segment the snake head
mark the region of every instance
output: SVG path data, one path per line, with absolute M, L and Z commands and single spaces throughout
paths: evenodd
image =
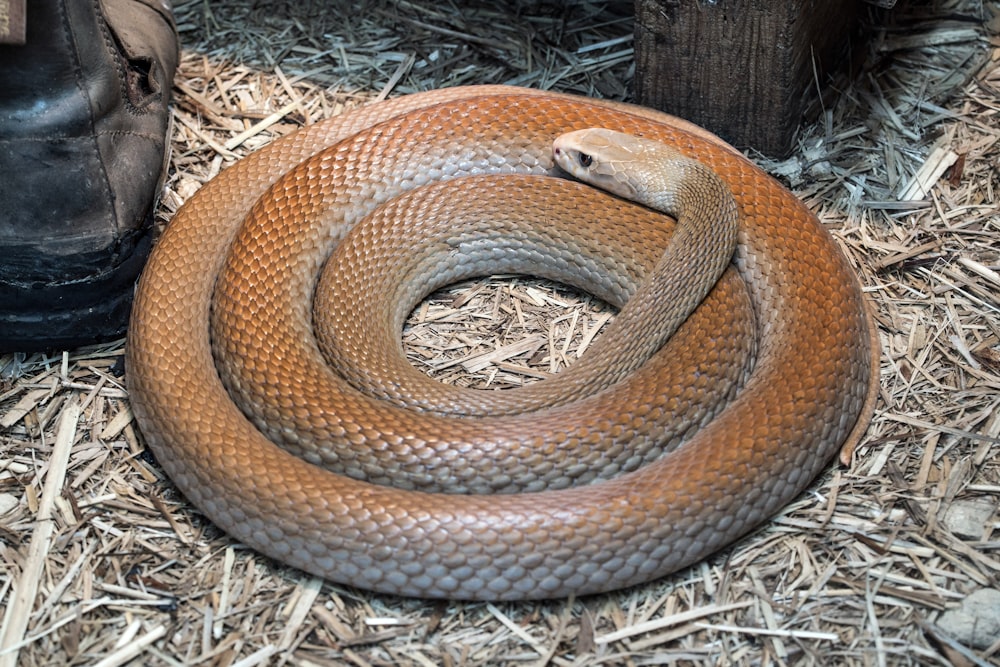
M 645 184 L 636 175 L 644 161 L 647 149 L 646 141 L 634 136 L 603 128 L 589 128 L 560 135 L 553 141 L 553 156 L 555 161 L 563 170 L 582 181 L 623 197 L 634 200 L 641 200 Z

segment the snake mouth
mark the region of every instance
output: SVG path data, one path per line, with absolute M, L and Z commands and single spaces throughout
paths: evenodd
M 641 181 L 636 179 L 636 174 L 643 170 L 634 168 L 646 157 L 647 147 L 638 137 L 602 128 L 588 128 L 566 133 L 556 138 L 552 143 L 553 159 L 562 170 L 581 181 L 621 197 L 642 203 L 647 203 L 644 194 L 647 189 Z

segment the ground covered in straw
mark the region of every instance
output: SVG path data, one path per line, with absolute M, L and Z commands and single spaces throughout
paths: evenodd
M 874 304 L 882 344 L 881 389 L 875 418 L 850 468 L 832 466 L 802 497 L 763 529 L 698 565 L 647 586 L 589 598 L 514 604 L 436 603 L 377 595 L 315 580 L 256 555 L 221 534 L 181 498 L 147 453 L 130 414 L 120 343 L 65 354 L 0 356 L 0 597 L 4 610 L 0 665 L 94 664 L 321 665 L 562 665 L 760 664 L 929 665 L 1000 664 L 996 609 L 1000 607 L 1000 231 L 1000 5 L 966 0 L 926 0 L 878 16 L 861 75 L 843 84 L 788 161 L 760 161 L 815 209 L 848 254 Z M 181 2 L 176 11 L 185 49 L 175 91 L 175 138 L 161 216 L 163 223 L 200 185 L 245 153 L 296 128 L 371 100 L 423 89 L 469 83 L 511 83 L 619 98 L 627 95 L 632 74 L 630 3 L 518 3 L 501 10 L 489 3 L 303 2 L 233 0 L 225 3 Z M 494 280 L 460 284 L 418 307 L 407 333 L 413 361 L 445 380 L 481 386 L 512 386 L 557 370 L 586 345 L 611 313 L 591 300 L 539 280 Z

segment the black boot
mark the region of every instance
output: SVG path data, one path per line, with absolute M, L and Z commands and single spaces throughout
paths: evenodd
M 152 246 L 152 214 L 164 172 L 170 86 L 178 59 L 177 34 L 168 0 L 27 0 L 25 44 L 0 46 L 0 352 L 71 347 L 121 337 L 126 327 L 135 281 Z M 1 6 L 23 0 L 0 0 Z

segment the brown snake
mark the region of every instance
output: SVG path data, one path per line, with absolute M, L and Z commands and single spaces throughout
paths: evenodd
M 266 555 L 330 580 L 388 593 L 462 599 L 525 599 L 592 593 L 647 581 L 691 564 L 745 534 L 802 492 L 839 449 L 847 459 L 871 415 L 877 346 L 858 282 L 833 240 L 798 200 L 721 141 L 683 121 L 641 108 L 537 91 L 492 86 L 439 90 L 374 104 L 314 125 L 274 142 L 218 175 L 184 205 L 161 238 L 139 285 L 128 341 L 129 389 L 138 423 L 159 461 L 183 493 L 222 529 Z M 663 217 L 569 181 L 538 176 L 553 173 L 552 141 L 568 131 L 604 127 L 655 140 L 708 166 L 730 189 L 740 218 L 734 265 L 661 351 L 628 331 L 554 378 L 509 393 L 448 389 L 411 397 L 409 388 L 433 385 L 399 364 L 398 332 L 409 309 L 432 288 L 471 275 L 522 269 L 582 286 L 623 309 L 615 322 L 663 305 L 644 291 L 670 238 Z M 354 266 L 375 249 L 402 279 L 384 284 Z M 309 331 L 312 294 L 330 312 L 317 341 Z M 640 361 L 608 374 L 604 363 L 635 347 Z M 320 346 L 346 370 L 297 365 L 321 356 Z M 428 249 L 409 238 L 409 229 L 427 227 Z M 505 221 L 523 214 L 536 219 L 525 226 Z M 402 211 L 414 217 L 400 224 L 393 216 Z

